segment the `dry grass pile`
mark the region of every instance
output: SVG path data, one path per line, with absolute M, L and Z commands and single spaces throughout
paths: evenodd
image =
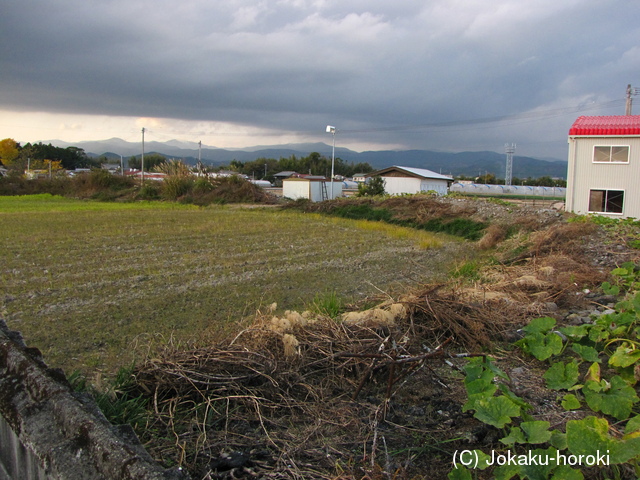
M 449 286 L 427 286 L 414 293 L 361 312 L 348 312 L 339 321 L 308 312 L 287 312 L 276 317 L 271 308 L 257 314 L 254 323 L 224 344 L 191 350 L 169 349 L 159 358 L 147 360 L 135 373 L 140 394 L 149 399 L 153 412 L 145 432 L 148 449 L 158 458 L 183 464 L 197 478 L 223 478 L 261 476 L 265 478 L 334 478 L 341 467 L 345 478 L 375 477 L 372 471 L 416 475 L 426 472 L 424 462 L 434 460 L 411 453 L 388 459 L 385 450 L 414 452 L 417 440 L 401 425 L 412 425 L 416 432 L 438 425 L 439 409 L 434 410 L 434 401 L 459 414 L 464 398 L 455 398 L 457 390 L 444 377 L 458 374 L 446 363 L 468 354 L 482 354 L 496 339 L 523 322 L 528 310 L 515 303 L 470 305 L 460 300 L 459 291 Z M 405 417 L 416 409 L 416 398 L 422 399 L 424 415 Z

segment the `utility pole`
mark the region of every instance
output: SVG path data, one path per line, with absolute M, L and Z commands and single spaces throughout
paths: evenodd
M 142 131 L 142 146 L 141 165 L 141 185 L 144 185 L 144 137 L 145 129 L 143 126 Z
M 636 88 L 632 87 L 630 84 L 627 86 L 626 95 L 626 102 L 625 115 L 629 116 L 632 115 L 632 96 L 637 95 L 640 93 L 640 88 Z
M 516 148 L 516 144 L 505 144 L 505 150 L 507 157 L 506 161 L 506 165 L 505 186 L 512 185 L 513 156 Z

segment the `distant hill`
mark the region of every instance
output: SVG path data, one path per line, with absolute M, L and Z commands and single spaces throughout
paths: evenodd
M 336 148 L 336 156 L 349 163 L 369 163 L 373 168 L 380 169 L 394 165 L 423 168 L 444 174 L 474 176 L 491 172 L 499 178 L 504 178 L 506 169 L 506 154 L 489 151 L 452 153 L 425 150 L 383 151 L 373 151 L 357 152 L 344 148 Z M 259 158 L 304 157 L 315 151 L 330 158 L 333 146 L 322 143 L 307 143 L 249 147 L 241 149 L 224 149 L 208 146 L 202 146 L 201 157 L 204 164 L 224 165 L 234 160 L 242 162 L 254 161 Z M 60 147 L 76 146 L 85 150 L 89 156 L 97 157 L 104 155 L 119 162 L 121 154 L 126 159 L 132 156 L 140 156 L 142 146 L 138 143 L 128 142 L 118 138 L 113 138 L 108 140 L 79 142 L 74 144 L 53 140 L 44 142 Z M 567 161 L 543 159 L 519 156 L 514 156 L 513 167 L 513 176 L 520 178 L 536 178 L 544 176 L 567 178 Z M 181 159 L 193 165 L 198 159 L 198 143 L 171 140 L 167 142 L 145 142 L 145 153 L 159 153 L 170 158 Z

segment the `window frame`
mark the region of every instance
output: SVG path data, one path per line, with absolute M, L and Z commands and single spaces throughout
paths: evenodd
M 625 199 L 626 195 L 626 191 L 623 189 L 597 188 L 590 188 L 588 196 L 588 208 L 587 206 L 588 213 L 598 214 L 615 215 L 624 215 Z M 606 208 L 609 201 L 609 192 L 620 192 L 622 195 L 620 210 L 619 212 L 615 211 L 607 211 Z M 594 191 L 604 192 L 604 197 L 603 201 L 604 205 L 604 210 L 600 211 L 596 210 L 591 210 L 591 196 Z
M 631 151 L 630 145 L 594 145 L 593 150 L 592 163 L 599 164 L 629 164 L 630 157 Z M 626 161 L 613 161 L 613 148 L 627 148 L 627 156 Z M 609 150 L 608 160 L 596 160 L 596 149 L 602 149 L 607 147 Z

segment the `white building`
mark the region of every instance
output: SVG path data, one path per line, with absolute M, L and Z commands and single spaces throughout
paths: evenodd
M 378 171 L 367 174 L 367 177 L 381 176 L 385 181 L 385 192 L 390 195 L 411 194 L 430 191 L 434 191 L 439 195 L 447 195 L 449 185 L 453 182 L 453 178 L 450 176 L 439 174 L 430 170 L 418 168 L 397 166 L 393 166 Z
M 622 218 L 631 217 L 640 218 L 640 191 L 638 187 L 640 183 L 640 116 L 582 116 L 575 121 L 569 132 L 568 180 L 567 185 L 566 210 L 580 214 L 592 213 Z
M 332 183 L 323 178 L 311 178 L 288 178 L 283 180 L 283 196 L 295 200 L 302 198 L 307 199 L 313 202 L 322 201 L 342 196 L 342 192 L 343 182 L 333 181 Z

